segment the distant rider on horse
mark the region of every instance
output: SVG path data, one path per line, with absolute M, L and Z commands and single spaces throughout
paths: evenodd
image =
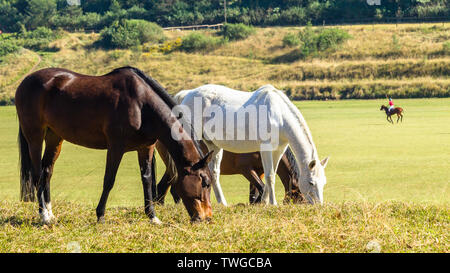
M 389 101 L 389 112 L 391 113 L 394 108 L 394 104 L 391 97 L 388 97 Z

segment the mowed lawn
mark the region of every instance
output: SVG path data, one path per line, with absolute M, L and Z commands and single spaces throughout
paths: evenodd
M 16 141 L 18 125 L 14 107 L 0 107 L 0 252 L 275 252 L 449 252 L 449 200 L 448 185 L 450 181 L 450 99 L 410 99 L 394 101 L 405 109 L 404 124 L 392 125 L 386 122 L 384 113 L 379 111 L 382 100 L 314 101 L 295 102 L 306 118 L 321 157 L 331 156 L 326 172 L 328 183 L 325 188 L 325 206 L 296 205 L 262 206 L 245 205 L 248 199 L 248 183 L 242 176 L 222 176 L 222 185 L 230 206 L 225 208 L 213 202 L 213 222 L 191 225 L 183 205 L 156 206 L 157 214 L 164 224 L 160 226 L 151 225 L 143 212 L 143 197 L 135 153 L 125 154 L 106 211 L 106 224 L 96 225 L 95 210 L 101 191 L 106 152 L 91 150 L 65 143 L 52 180 L 53 211 L 58 219 L 57 225 L 40 226 L 36 203 L 19 203 L 18 153 Z M 277 198 L 280 204 L 284 191 L 277 179 Z M 162 176 L 164 165 L 158 161 L 158 177 Z
M 295 103 L 303 114 L 312 132 L 320 157 L 331 156 L 326 170 L 327 182 L 324 192 L 325 202 L 339 202 L 344 200 L 377 202 L 389 200 L 434 203 L 448 203 L 450 199 L 449 189 L 450 179 L 450 99 L 405 99 L 395 100 L 395 104 L 404 108 L 404 122 L 392 125 L 385 120 L 385 114 L 378 108 L 386 101 L 376 100 L 315 101 L 299 101 Z M 60 156 L 56 164 L 51 184 L 53 200 L 77 201 L 87 204 L 96 205 L 101 193 L 106 151 L 88 149 L 65 142 Z M 19 196 L 17 132 L 18 124 L 14 107 L 0 107 L 0 200 L 17 201 Z M 143 198 L 136 153 L 130 152 L 125 155 L 120 167 L 114 188 L 111 193 L 108 205 L 142 205 Z M 222 186 L 228 202 L 234 204 L 241 202 L 248 202 L 248 183 L 242 175 L 221 176 Z M 277 199 L 281 201 L 285 192 L 277 177 Z M 163 163 L 158 160 L 158 178 L 161 178 L 165 168 Z

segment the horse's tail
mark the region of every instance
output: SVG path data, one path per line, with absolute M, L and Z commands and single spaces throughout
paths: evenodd
M 32 182 L 31 176 L 31 172 L 32 166 L 28 143 L 26 139 L 23 134 L 22 129 L 19 127 L 18 141 L 19 151 L 20 176 L 20 197 L 21 201 L 28 202 L 35 202 L 35 186 Z

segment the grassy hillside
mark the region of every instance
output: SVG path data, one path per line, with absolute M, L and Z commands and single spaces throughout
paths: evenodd
M 327 98 L 367 98 L 384 97 L 388 92 L 398 97 L 442 97 L 450 95 L 449 67 L 450 59 L 450 24 L 433 24 L 374 25 L 342 26 L 353 37 L 335 50 L 328 50 L 316 56 L 304 59 L 300 57 L 298 48 L 283 47 L 282 40 L 287 33 L 297 33 L 300 28 L 288 27 L 258 28 L 255 34 L 244 40 L 230 42 L 212 51 L 197 53 L 174 52 L 167 54 L 148 52 L 148 47 L 138 47 L 128 50 L 105 50 L 96 48 L 91 45 L 99 38 L 99 34 L 66 33 L 63 37 L 52 43 L 50 47 L 60 49 L 56 52 L 37 52 L 43 57 L 38 67 L 62 67 L 83 73 L 100 75 L 122 65 L 132 65 L 140 68 L 157 79 L 173 93 L 183 89 L 193 88 L 206 83 L 223 84 L 233 88 L 244 90 L 253 90 L 264 84 L 270 83 L 286 92 L 294 99 Z M 10 99 L 17 85 L 16 79 L 20 79 L 37 61 L 36 56 L 30 51 L 22 51 L 17 54 L 7 56 L 0 64 L 0 96 Z M 165 31 L 170 40 L 174 40 L 178 37 L 187 35 L 190 31 Z M 215 35 L 214 31 L 204 31 L 209 35 Z

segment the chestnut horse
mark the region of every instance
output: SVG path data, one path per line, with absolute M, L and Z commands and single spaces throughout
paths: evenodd
M 403 118 L 403 110 L 401 107 L 397 107 L 393 109 L 391 110 L 393 111 L 389 111 L 389 108 L 386 106 L 381 104 L 380 111 L 384 110 L 387 116 L 387 121 L 392 123 L 393 125 L 392 115 L 397 114 L 397 124 L 400 118 L 401 122 L 402 122 Z
M 262 180 L 264 173 L 260 153 L 258 152 L 240 154 L 224 151 L 223 154 L 223 159 L 220 166 L 222 175 L 242 174 L 250 183 L 250 195 L 249 199 L 250 203 L 257 203 L 261 201 L 264 184 Z M 291 202 L 296 203 L 300 203 L 305 200 L 298 187 L 298 180 L 299 174 L 293 153 L 288 146 L 279 164 L 277 171 L 285 189 L 285 197 L 284 202 L 287 203 Z M 163 204 L 164 200 L 169 188 L 176 179 L 176 170 L 173 169 L 173 162 L 163 144 L 156 142 L 156 148 L 166 166 L 166 171 L 159 183 L 158 182 L 156 201 Z M 172 187 L 170 191 L 175 202 L 178 203 L 180 199 Z M 206 151 L 207 147 L 200 141 L 202 150 Z
M 211 157 L 211 153 L 204 157 L 197 143 L 182 129 L 180 120 L 170 111 L 176 104 L 160 84 L 138 69 L 131 67 L 122 67 L 102 76 L 91 76 L 79 74 L 65 69 L 55 68 L 44 69 L 28 75 L 16 90 L 15 101 L 20 126 L 19 131 L 19 141 L 21 172 L 21 200 L 26 201 L 34 201 L 36 187 L 40 216 L 43 223 L 47 224 L 54 220 L 50 199 L 50 180 L 55 162 L 58 158 L 63 140 L 86 147 L 96 149 L 108 149 L 102 194 L 96 210 L 98 222 L 103 222 L 107 198 L 114 184 L 116 174 L 124 152 L 137 151 L 144 193 L 145 213 L 153 223 L 159 224 L 160 220 L 155 215 L 152 197 L 152 184 L 155 180 L 154 146 L 158 139 L 165 145 L 175 162 L 179 175 L 176 190 L 180 196 L 193 222 L 211 218 L 210 189 L 211 173 L 207 165 Z M 184 137 L 178 142 L 171 137 L 172 127 L 177 128 Z M 41 158 L 43 140 L 46 144 L 43 158 Z

